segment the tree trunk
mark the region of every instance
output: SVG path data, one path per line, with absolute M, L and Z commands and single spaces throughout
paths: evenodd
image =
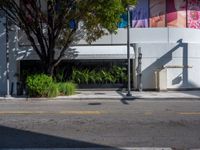
M 47 75 L 52 76 L 54 75 L 54 72 L 55 66 L 50 63 L 45 63 L 44 68 L 44 70 Z

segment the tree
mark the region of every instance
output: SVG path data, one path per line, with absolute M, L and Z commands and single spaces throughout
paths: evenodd
M 0 0 L 0 7 L 7 15 L 10 21 L 14 24 L 20 27 L 20 29 L 24 31 L 31 45 L 36 52 L 38 56 L 43 64 L 44 71 L 48 74 L 53 75 L 54 69 L 61 61 L 65 56 L 66 52 L 74 42 L 79 40 L 83 38 L 89 43 L 93 42 L 102 36 L 106 34 L 116 32 L 117 28 L 117 25 L 120 20 L 120 15 L 126 11 L 126 6 L 130 4 L 132 5 L 135 4 L 135 0 Z

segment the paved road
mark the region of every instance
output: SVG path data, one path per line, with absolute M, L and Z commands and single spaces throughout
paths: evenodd
M 143 100 L 127 101 L 97 101 L 92 101 L 22 101 L 0 101 L 0 148 L 51 148 L 82 147 L 164 147 L 170 147 L 178 149 L 200 148 L 200 101 L 193 101 L 181 100 L 177 101 L 173 100 L 169 101 L 158 100 L 154 101 Z

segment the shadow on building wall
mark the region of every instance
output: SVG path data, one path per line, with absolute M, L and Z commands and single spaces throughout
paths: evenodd
M 143 82 L 148 82 L 147 85 L 154 85 L 154 87 L 156 87 L 155 82 L 156 84 L 155 79 L 153 80 L 146 80 L 150 77 L 154 78 L 154 73 L 157 69 L 159 70 L 164 68 L 172 61 L 173 57 L 173 51 L 174 53 L 177 49 L 182 48 L 183 54 L 182 60 L 182 64 L 179 69 L 183 69 L 182 70 L 181 74 L 179 74 L 173 79 L 172 80 L 172 85 L 178 84 L 182 84 L 177 88 L 183 89 L 190 88 L 195 88 L 196 86 L 195 84 L 189 81 L 188 76 L 188 69 L 191 69 L 189 68 L 188 59 L 188 43 L 183 43 L 181 38 L 178 42 L 177 40 L 177 45 L 159 58 L 151 64 L 145 69 L 142 72 L 142 78 Z M 173 66 L 178 66 L 176 65 L 172 65 L 170 69 L 174 69 L 177 67 L 173 68 Z

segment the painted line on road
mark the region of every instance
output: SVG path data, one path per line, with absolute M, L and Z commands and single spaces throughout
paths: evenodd
M 151 112 L 145 112 L 144 115 L 149 116 L 154 114 Z
M 177 114 L 182 115 L 200 115 L 200 112 L 180 112 Z
M 7 115 L 12 114 L 21 115 L 25 114 L 24 115 L 28 114 L 26 115 L 31 114 L 53 114 L 68 115 L 97 115 L 106 114 L 106 112 L 104 111 L 61 111 L 57 112 L 41 111 L 0 111 L 0 115 Z M 178 116 L 179 115 L 195 116 L 196 114 L 196 116 L 200 115 L 200 112 L 177 112 Z M 151 112 L 145 112 L 144 115 L 149 116 L 154 114 Z
M 59 114 L 64 115 L 64 114 L 68 115 L 66 114 L 77 115 L 99 115 L 104 113 L 106 112 L 94 111 L 64 111 L 56 112 L 40 111 L 2 111 L 1 110 L 0 115 L 5 115 L 14 114 L 18 115 L 31 114 Z
M 38 111 L 32 112 L 34 111 L 2 111 L 1 110 L 0 115 L 11 114 L 45 114 L 45 112 L 43 111 Z
M 86 115 L 99 115 L 103 113 L 104 112 L 96 111 L 62 111 L 58 113 L 61 114 L 73 114 Z

